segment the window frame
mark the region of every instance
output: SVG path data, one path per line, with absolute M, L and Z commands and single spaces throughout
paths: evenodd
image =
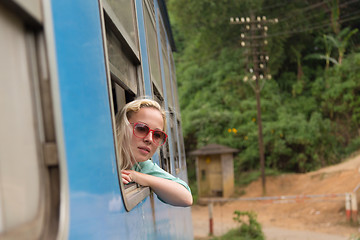
M 158 36 L 157 32 L 155 12 L 155 8 L 153 0 L 145 0 L 143 6 L 144 23 L 146 35 L 147 49 L 148 54 L 149 68 L 151 81 L 153 85 L 151 86 L 156 86 L 157 91 L 163 96 L 164 90 L 163 91 L 164 86 L 163 86 L 161 73 L 160 54 L 158 43 Z M 149 38 L 152 30 L 153 30 L 153 35 L 154 43 L 151 49 L 150 48 Z M 151 29 L 148 28 L 149 24 L 151 27 Z M 155 56 L 152 56 L 154 52 Z M 151 59 L 154 57 L 156 59 Z M 153 92 L 154 94 L 154 87 Z

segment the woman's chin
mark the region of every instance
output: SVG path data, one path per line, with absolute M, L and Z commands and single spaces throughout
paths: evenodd
M 148 157 L 141 156 L 135 159 L 137 160 L 135 161 L 139 162 L 143 162 L 149 159 Z

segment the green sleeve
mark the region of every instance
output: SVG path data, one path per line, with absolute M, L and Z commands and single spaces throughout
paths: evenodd
M 154 163 L 150 160 L 148 160 L 144 162 L 141 162 L 136 166 L 134 170 L 139 171 L 139 172 L 166 179 L 176 182 L 182 185 L 191 193 L 191 191 L 187 183 L 179 178 L 176 177 L 167 172 L 161 168 L 155 163 Z

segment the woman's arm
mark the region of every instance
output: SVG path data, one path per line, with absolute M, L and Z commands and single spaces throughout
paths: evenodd
M 191 206 L 193 202 L 193 199 L 191 194 L 185 187 L 178 183 L 170 180 L 142 173 L 132 170 L 122 170 L 122 179 L 124 184 L 133 181 L 143 186 L 148 186 L 165 202 L 175 206 L 180 206 L 184 207 Z

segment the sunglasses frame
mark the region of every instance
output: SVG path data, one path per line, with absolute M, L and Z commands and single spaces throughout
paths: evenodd
M 132 126 L 133 124 L 133 134 L 135 137 L 143 139 L 147 137 L 150 133 L 151 132 L 153 132 L 151 139 L 154 144 L 158 146 L 161 146 L 165 144 L 168 137 L 168 136 L 164 131 L 156 129 L 155 130 L 150 128 L 146 123 L 138 122 L 134 123 L 130 123 Z M 135 134 L 135 129 L 136 125 L 137 125 L 140 124 L 147 126 L 149 130 L 148 132 L 144 137 L 140 137 Z M 165 136 L 165 138 L 162 144 L 159 144 L 154 141 L 154 132 L 158 131 L 156 132 L 162 132 Z

